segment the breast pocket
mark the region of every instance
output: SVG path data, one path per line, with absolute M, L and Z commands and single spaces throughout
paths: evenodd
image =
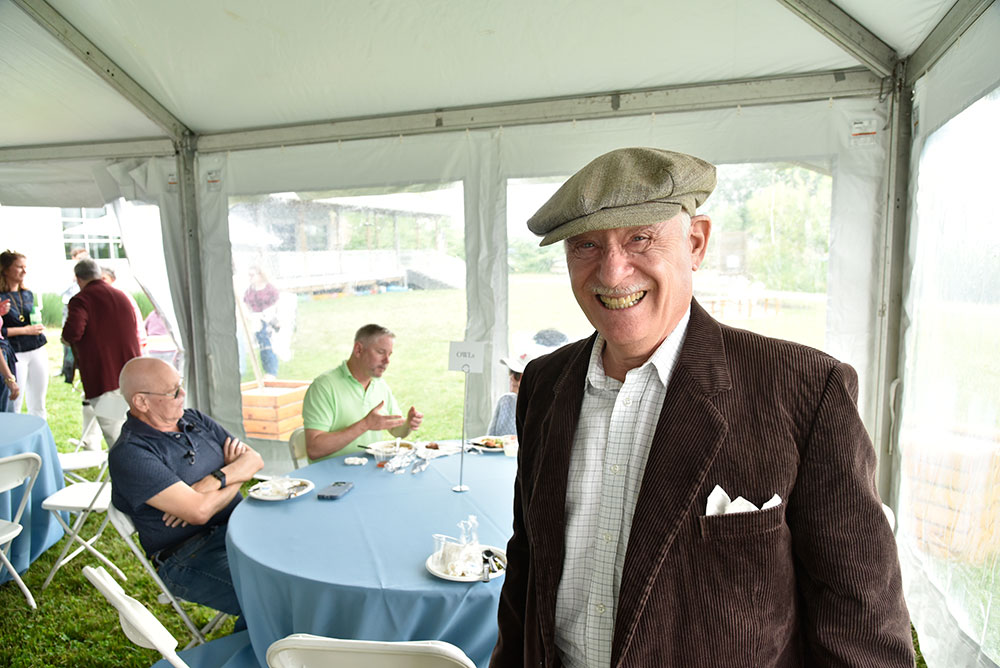
M 764 510 L 699 517 L 701 536 L 703 540 L 733 539 L 767 534 L 779 530 L 784 524 L 784 519 L 786 504 L 783 502 L 777 506 Z

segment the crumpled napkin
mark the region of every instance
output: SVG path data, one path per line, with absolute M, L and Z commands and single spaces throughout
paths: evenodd
M 453 576 L 464 577 L 472 575 L 479 575 L 483 569 L 483 546 L 477 543 L 471 544 L 445 543 L 439 557 L 442 570 L 449 575 Z
M 708 497 L 706 509 L 706 516 L 710 516 L 764 510 L 780 505 L 782 501 L 779 495 L 775 494 L 760 508 L 741 496 L 732 501 L 728 495 L 721 486 L 716 485 Z
M 358 457 L 348 456 L 343 459 L 343 464 L 350 466 L 362 466 L 367 465 L 368 459 L 364 457 Z

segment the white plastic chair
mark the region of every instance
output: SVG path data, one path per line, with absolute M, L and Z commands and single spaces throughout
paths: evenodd
M 155 616 L 138 601 L 125 593 L 121 586 L 111 577 L 103 567 L 83 566 L 83 574 L 101 593 L 110 604 L 118 611 L 120 624 L 126 636 L 135 644 L 142 647 L 157 650 L 175 668 L 190 668 L 176 653 L 177 641 Z
M 94 481 L 101 481 L 106 472 L 107 466 L 108 454 L 106 450 L 89 450 L 84 447 L 89 433 L 95 431 L 100 434 L 96 413 L 85 400 L 83 415 L 83 426 L 80 439 L 72 438 L 68 439 L 70 445 L 74 446 L 74 451 L 70 453 L 58 453 L 58 458 L 67 483 L 82 482 L 90 481 L 77 473 L 77 471 L 94 468 L 99 469 Z
M 206 642 L 206 637 L 228 617 L 227 613 L 220 612 L 204 627 L 199 629 L 180 604 L 179 600 L 173 594 L 159 576 L 154 567 L 146 557 L 144 552 L 134 539 L 135 529 L 132 519 L 112 504 L 108 508 L 108 516 L 111 523 L 143 567 L 159 588 L 161 592 L 157 600 L 162 604 L 169 603 L 181 618 L 193 637 L 187 648 Z
M 46 498 L 42 505 L 45 510 L 49 510 L 66 531 L 68 539 L 59 557 L 53 566 L 42 586 L 43 591 L 50 583 L 57 572 L 85 549 L 114 572 L 122 581 L 127 580 L 126 575 L 104 555 L 93 546 L 101 536 L 108 522 L 107 510 L 110 505 L 111 491 L 111 482 L 106 479 L 100 482 L 83 482 L 71 484 Z M 88 517 L 95 512 L 105 515 L 95 534 L 90 539 L 83 539 L 80 534 Z M 63 512 L 76 514 L 77 518 L 71 528 L 62 517 Z M 67 555 L 74 542 L 80 543 L 80 547 Z
M 58 459 L 64 475 L 68 483 L 83 482 L 92 482 L 76 472 L 78 471 L 95 468 L 99 469 L 93 482 L 101 481 L 106 473 L 108 464 L 108 452 L 104 450 L 90 450 L 82 449 L 82 444 L 77 440 L 78 444 L 75 451 L 70 453 L 58 453 Z
M 0 571 L 5 567 L 20 588 L 31 608 L 36 610 L 37 606 L 31 593 L 9 560 L 9 554 L 13 541 L 21 532 L 23 528 L 20 521 L 41 466 L 41 457 L 34 453 L 24 453 L 0 459 L 0 493 L 6 492 L 25 484 L 23 495 L 16 511 L 10 521 L 0 519 L 0 560 L 2 564 Z
M 336 639 L 306 634 L 293 634 L 271 644 L 266 654 L 268 668 L 305 668 L 338 665 L 372 668 L 475 668 L 475 664 L 457 646 L 441 641 L 390 642 Z
M 300 460 L 307 457 L 305 431 L 304 427 L 297 427 L 291 434 L 288 442 L 289 452 L 292 460 L 293 466 L 297 470 L 300 466 Z

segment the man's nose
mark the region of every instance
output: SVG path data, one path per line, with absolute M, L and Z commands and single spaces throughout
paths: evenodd
M 603 253 L 600 259 L 600 264 L 598 268 L 598 278 L 602 284 L 609 287 L 613 287 L 617 286 L 632 273 L 631 263 L 628 255 L 619 246 L 609 246 Z

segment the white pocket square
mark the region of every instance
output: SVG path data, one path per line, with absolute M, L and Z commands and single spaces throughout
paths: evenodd
M 775 494 L 760 508 L 740 496 L 733 501 L 721 486 L 716 485 L 708 497 L 706 509 L 706 516 L 722 515 L 726 514 L 764 510 L 780 505 L 782 501 L 779 495 Z

